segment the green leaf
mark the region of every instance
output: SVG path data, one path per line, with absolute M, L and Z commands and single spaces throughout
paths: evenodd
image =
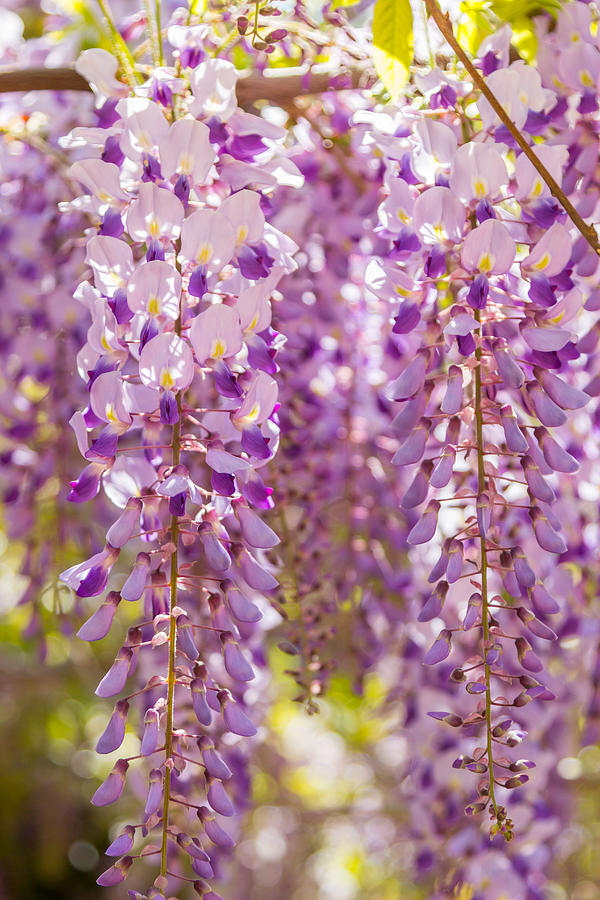
M 393 100 L 397 99 L 408 79 L 409 69 L 412 59 L 413 35 L 413 20 L 411 6 L 409 0 L 377 0 L 374 11 L 373 26 L 373 60 L 377 73 Z

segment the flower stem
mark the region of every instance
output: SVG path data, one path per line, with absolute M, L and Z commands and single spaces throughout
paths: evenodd
M 152 49 L 153 61 L 154 67 L 159 67 L 163 65 L 162 54 L 162 37 L 160 31 L 160 15 L 159 2 L 154 2 L 154 0 L 144 0 L 144 4 L 148 26 L 150 45 Z
M 478 494 L 482 494 L 486 489 L 486 481 L 484 463 L 482 396 L 481 354 L 481 347 L 478 343 L 475 353 L 478 364 L 475 368 L 475 411 L 477 446 Z M 494 791 L 494 771 L 491 716 L 491 707 L 490 666 L 484 662 L 485 682 L 485 704 L 489 789 L 490 800 L 496 817 L 498 812 Z M 489 611 L 488 607 L 487 554 L 485 535 L 480 532 L 481 582 L 483 647 L 483 656 L 485 662 L 487 652 L 487 644 L 489 640 Z M 480 310 L 476 309 L 475 318 L 479 325 L 477 336 L 481 340 L 481 323 Z
M 172 515 L 170 526 L 172 542 L 175 548 L 171 556 L 170 575 L 170 611 L 169 634 L 169 652 L 167 678 L 167 691 L 165 741 L 165 763 L 162 826 L 161 863 L 160 875 L 166 877 L 167 872 L 167 850 L 170 798 L 170 780 L 171 770 L 168 764 L 172 757 L 173 735 L 176 649 L 176 621 L 172 611 L 177 605 L 178 553 L 179 529 L 178 516 Z M 180 461 L 181 439 L 181 391 L 176 396 L 178 419 L 173 427 L 172 444 L 172 465 L 177 466 Z M 181 307 L 175 326 L 175 333 L 181 335 Z
M 135 69 L 135 61 L 127 44 L 123 38 L 116 25 L 109 5 L 108 0 L 97 0 L 105 21 L 107 30 L 113 44 L 114 50 L 120 61 L 127 82 L 133 90 L 137 85 L 138 81 Z

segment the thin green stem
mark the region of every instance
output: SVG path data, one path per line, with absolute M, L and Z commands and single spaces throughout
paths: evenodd
M 176 651 L 176 621 L 172 611 L 177 605 L 178 555 L 179 531 L 179 521 L 176 515 L 172 515 L 170 524 L 171 538 L 174 548 L 171 558 L 170 569 L 170 593 L 169 652 L 167 676 L 167 693 L 165 739 L 165 761 L 161 856 L 160 876 L 167 877 L 167 851 L 170 804 L 170 782 L 171 770 L 168 764 L 172 757 L 174 717 L 175 671 Z M 181 394 L 179 390 L 176 395 L 178 419 L 173 427 L 172 442 L 172 465 L 176 466 L 180 463 L 181 443 Z M 179 314 L 175 324 L 175 333 L 181 336 L 182 318 L 180 305 Z
M 155 17 L 157 33 L 158 61 L 159 67 L 164 65 L 163 47 L 162 38 L 160 4 L 160 0 L 155 0 Z
M 97 0 L 106 24 L 106 28 L 116 53 L 120 61 L 127 82 L 132 89 L 137 86 L 138 80 L 135 69 L 135 61 L 127 44 L 118 30 L 114 21 L 108 0 Z
M 146 13 L 149 41 L 152 51 L 154 68 L 162 65 L 162 37 L 160 33 L 160 16 L 159 3 L 152 0 L 144 0 L 144 8 Z
M 256 0 L 255 5 L 254 24 L 253 35 L 259 37 L 260 37 L 258 30 L 258 20 L 259 12 L 260 0 Z
M 486 480 L 484 462 L 481 356 L 481 348 L 478 343 L 475 353 L 478 364 L 475 369 L 475 410 L 477 449 L 478 495 L 486 491 Z M 491 713 L 492 708 L 490 678 L 490 666 L 484 662 L 485 680 L 485 707 L 490 801 L 497 818 L 498 810 L 494 792 L 494 769 L 492 736 Z M 488 603 L 487 552 L 485 535 L 480 533 L 481 581 L 483 649 L 483 658 L 486 659 L 489 636 L 489 608 Z M 476 336 L 481 340 L 481 323 L 480 310 L 476 309 L 474 315 L 479 325 Z

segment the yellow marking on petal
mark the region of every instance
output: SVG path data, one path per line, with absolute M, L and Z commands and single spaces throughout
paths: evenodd
M 149 298 L 148 303 L 148 311 L 150 315 L 155 316 L 159 315 L 161 311 L 161 307 L 160 300 L 155 296 Z
M 437 237 L 441 240 L 443 240 L 444 236 L 443 229 L 441 224 L 438 224 L 434 226 L 434 232 L 436 236 Z
M 160 385 L 164 388 L 169 390 L 173 388 L 174 381 L 168 368 L 161 369 L 160 380 Z
M 248 327 L 248 330 L 253 331 L 256 326 L 257 326 L 258 320 L 258 314 L 255 314 L 255 315 L 252 320 Z
M 226 347 L 224 343 L 218 338 L 213 345 L 213 349 L 211 354 L 212 358 L 220 358 L 224 356 L 226 352 Z
M 256 402 L 248 414 L 244 417 L 246 421 L 254 421 L 258 416 L 260 412 L 260 405 Z
M 112 349 L 106 337 L 103 335 L 101 339 L 102 348 L 109 352 Z
M 116 413 L 113 403 L 107 403 L 105 407 L 105 416 L 108 422 L 118 422 L 119 420 Z
M 397 285 L 395 289 L 397 294 L 402 297 L 406 297 L 410 296 L 411 292 L 411 290 L 410 289 L 402 288 L 401 286 Z
M 584 70 L 580 75 L 581 84 L 585 87 L 594 87 L 594 81 L 592 77 L 588 71 Z
M 473 189 L 476 197 L 481 198 L 485 197 L 487 190 L 487 185 L 482 179 L 478 179 L 474 181 Z
M 543 188 L 543 184 L 541 179 L 537 178 L 535 182 L 534 186 L 531 192 L 531 197 L 538 197 L 541 195 Z
M 533 264 L 532 268 L 539 270 L 546 268 L 549 263 L 551 258 L 549 253 L 545 253 L 539 261 Z
M 98 196 L 101 201 L 107 203 L 111 202 L 111 196 L 106 192 L 102 190 L 98 192 Z
M 156 219 L 153 218 L 150 222 L 149 227 L 149 233 L 153 238 L 157 238 L 159 235 L 159 224 Z
M 237 236 L 237 243 L 239 244 L 243 243 L 246 239 L 248 235 L 248 228 L 245 224 L 238 227 Z
M 120 286 L 122 284 L 122 280 L 120 276 L 115 270 L 111 270 L 108 274 L 108 276 L 116 286 Z
M 493 267 L 494 263 L 494 256 L 488 253 L 483 253 L 479 259 L 478 263 L 478 267 L 481 272 L 485 273 L 489 273 Z
M 397 218 L 401 220 L 406 225 L 409 221 L 409 217 L 406 213 L 402 208 L 398 208 L 397 211 Z
M 200 247 L 196 256 L 197 262 L 201 264 L 206 264 L 210 261 L 212 254 L 212 244 L 205 244 Z
M 191 157 L 187 154 L 181 154 L 179 164 L 179 168 L 183 174 L 190 176 L 193 164 Z

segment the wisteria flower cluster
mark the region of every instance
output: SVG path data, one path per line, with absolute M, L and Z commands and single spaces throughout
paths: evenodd
M 252 765 L 268 727 L 272 655 L 283 650 L 296 701 L 311 715 L 336 702 L 327 693 L 345 678 L 359 696 L 376 684 L 378 729 L 367 761 L 381 788 L 342 811 L 362 831 L 370 854 L 403 842 L 412 849 L 391 869 L 430 898 L 545 900 L 552 857 L 566 852 L 565 828 L 575 799 L 556 764 L 598 738 L 597 528 L 598 266 L 598 92 L 600 65 L 597 6 L 576 0 L 536 19 L 537 65 L 517 54 L 509 26 L 500 27 L 479 46 L 474 69 L 459 45 L 461 67 L 416 64 L 400 99 L 388 103 L 365 63 L 365 30 L 356 26 L 368 5 L 322 10 L 323 28 L 304 7 L 183 8 L 146 4 L 140 13 L 101 0 L 102 19 L 113 50 L 87 49 L 77 58 L 76 75 L 94 91 L 69 106 L 60 93 L 33 92 L 0 107 L 0 289 L 3 329 L 0 482 L 8 537 L 23 544 L 21 605 L 32 604 L 25 631 L 44 655 L 43 625 L 52 591 L 56 610 L 71 606 L 80 640 L 114 645 L 115 657 L 95 689 L 107 712 L 96 748 L 107 767 L 91 803 L 120 809 L 99 883 L 140 899 L 194 895 L 217 900 L 227 871 L 250 865 L 241 819 L 253 806 Z M 26 65 L 69 63 L 72 46 L 54 49 L 10 33 L 1 60 L 16 61 L 22 43 L 35 46 Z M 341 70 L 327 80 L 319 65 L 288 69 L 326 52 Z M 286 776 L 277 787 L 282 804 L 290 803 Z M 330 47 L 325 24 L 340 38 Z M 442 34 L 455 47 L 451 22 Z
M 101 488 L 121 512 L 108 529 L 104 548 L 60 576 L 81 598 L 103 594 L 119 557 L 132 561 L 78 634 L 81 639 L 97 641 L 108 634 L 121 602 L 141 604 L 141 621 L 133 627 L 95 693 L 106 698 L 121 695 L 96 748 L 108 754 L 120 748 L 131 712 L 145 725 L 139 757 L 150 763 L 142 824 L 127 826 L 106 851 L 119 859 L 98 880 L 103 885 L 123 881 L 135 855 L 160 855 L 160 873 L 154 889 L 166 890 L 171 877 L 192 880 L 200 896 L 217 897 L 208 887 L 217 855 L 235 842 L 219 819 L 235 815 L 229 786 L 244 804 L 243 773 L 235 774 L 235 742 L 222 736 L 252 737 L 256 732 L 245 696 L 261 659 L 257 624 L 262 616 L 260 596 L 278 587 L 267 553 L 280 541 L 259 513 L 271 505 L 270 490 L 259 473 L 277 447 L 277 334 L 271 330 L 270 298 L 281 276 L 292 269 L 295 245 L 265 220 L 269 197 L 260 190 L 276 184 L 283 133 L 279 128 L 236 108 L 234 67 L 226 61 L 206 61 L 172 75 L 171 86 L 155 99 L 129 95 L 109 77 L 117 63 L 103 51 L 85 51 L 78 65 L 97 89 L 99 127 L 74 130 L 69 143 L 93 148 L 94 154 L 76 162 L 69 173 L 87 192 L 71 205 L 88 213 L 97 224 L 88 234 L 85 256 L 93 277 L 79 286 L 77 296 L 92 319 L 77 364 L 89 392 L 89 403 L 70 420 L 87 465 L 72 484 L 69 499 L 76 504 L 92 499 Z M 132 758 L 120 758 L 91 801 L 99 807 L 116 801 L 123 791 Z M 195 877 L 172 871 L 177 850 L 187 857 Z M 137 837 L 159 831 L 160 843 L 137 850 Z M 291 164 L 283 162 L 284 180 L 300 181 Z M 143 686 L 127 687 L 136 670 Z
M 452 91 L 453 103 L 442 98 L 432 118 L 403 113 L 382 120 L 383 133 L 369 136 L 385 158 L 387 196 L 380 209 L 380 228 L 391 240 L 388 256 L 373 260 L 366 279 L 377 296 L 403 299 L 394 306 L 394 332 L 403 337 L 406 364 L 387 390 L 389 398 L 400 405 L 393 425 L 400 443 L 393 460 L 398 467 L 416 467 L 401 504 L 417 514 L 407 540 L 412 547 L 426 545 L 441 531 L 440 553 L 427 578 L 431 586 L 418 617 L 420 622 L 437 622 L 453 610 L 423 660 L 427 666 L 445 662 L 461 634 L 473 631 L 479 640 L 469 643 L 469 656 L 456 664 L 450 676 L 474 698 L 471 712 L 431 711 L 430 715 L 471 735 L 483 731 L 483 740 L 461 753 L 453 765 L 478 775 L 477 797 L 466 809 L 472 815 L 489 807 L 493 829 L 512 839 L 512 823 L 497 797 L 498 789 L 511 790 L 527 782 L 535 761 L 513 757 L 508 751 L 519 746 L 526 734 L 513 713 L 533 701 L 547 701 L 554 696 L 543 682 L 539 643 L 557 637 L 546 619 L 560 609 L 537 573 L 541 552 L 560 555 L 568 551 L 560 521 L 553 510 L 555 473 L 574 473 L 580 465 L 554 432 L 589 401 L 589 395 L 574 383 L 570 372 L 581 370 L 576 318 L 592 291 L 573 270 L 574 230 L 529 159 L 514 152 L 512 138 L 483 97 L 477 102 L 483 128 L 477 132 L 457 101 L 465 85 L 450 85 L 439 76 L 438 86 Z M 517 80 L 520 87 L 518 105 L 509 107 L 515 125 L 535 134 L 561 104 L 534 69 L 519 62 L 493 71 L 488 81 L 505 105 Z M 558 144 L 540 147 L 539 154 L 560 183 L 569 148 Z M 578 248 L 587 277 L 598 265 L 588 245 Z M 531 551 L 532 533 L 538 550 Z

